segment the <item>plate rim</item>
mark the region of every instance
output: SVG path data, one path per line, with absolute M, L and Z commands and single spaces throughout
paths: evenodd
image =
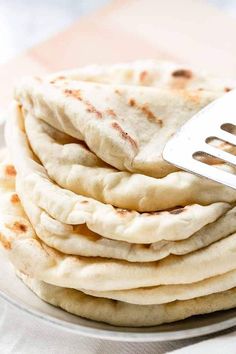
M 0 288 L 0 297 L 12 306 L 36 318 L 56 327 L 82 336 L 100 339 L 122 342 L 155 342 L 179 340 L 194 338 L 219 332 L 234 327 L 236 324 L 236 317 L 224 320 L 218 323 L 206 325 L 202 327 L 178 330 L 179 331 L 157 332 L 150 332 L 144 333 L 136 332 L 134 327 L 134 332 L 114 331 L 107 329 L 103 329 L 87 327 L 82 325 L 68 322 L 43 313 L 29 307 L 21 301 L 16 300 L 5 293 Z M 46 303 L 50 306 L 54 306 L 53 305 Z M 43 302 L 43 300 L 39 298 L 39 300 Z M 60 307 L 59 310 L 64 311 Z

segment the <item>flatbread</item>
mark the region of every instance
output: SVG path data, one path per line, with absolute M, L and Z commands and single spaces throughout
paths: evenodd
M 42 81 L 34 79 L 25 79 L 17 88 L 15 97 L 24 108 L 61 131 L 81 140 L 84 140 L 91 150 L 104 161 L 119 170 L 140 173 L 155 177 L 162 177 L 177 169 L 173 166 L 167 163 L 162 158 L 162 151 L 165 144 L 175 131 L 202 108 L 220 96 L 218 92 L 206 91 L 200 91 L 188 92 L 180 90 L 124 85 L 116 85 L 68 80 L 62 80 L 54 82 Z
M 153 304 L 160 304 L 178 300 L 184 300 L 201 296 L 204 296 L 212 293 L 224 291 L 236 286 L 236 272 L 234 269 L 233 271 L 192 284 L 182 285 L 168 285 L 152 287 L 115 291 L 94 291 L 83 289 L 81 290 L 84 292 L 97 297 L 110 298 L 130 303 L 146 305 Z M 0 202 L 0 206 L 2 215 L 5 215 L 5 225 L 7 225 L 1 235 L 7 234 L 7 236 L 1 236 L 1 242 L 6 249 L 11 249 L 15 238 L 14 233 L 22 240 L 22 236 L 27 239 L 34 237 L 34 231 L 29 227 L 29 223 L 25 222 L 26 218 L 23 210 L 20 205 L 19 198 L 17 201 L 16 194 L 3 189 L 0 191 L 1 195 Z M 65 241 L 67 238 L 65 233 L 65 235 Z M 34 213 L 34 208 L 31 209 Z
M 57 272 L 60 273 L 60 268 L 65 267 L 62 278 L 66 276 L 67 271 L 65 265 L 66 256 L 56 252 L 37 241 L 34 231 L 28 221 L 23 209 L 22 209 L 19 197 L 15 194 L 14 189 L 4 188 L 6 183 L 0 184 L 0 206 L 1 216 L 0 237 L 2 245 L 8 250 L 12 259 L 13 263 L 25 272 L 31 272 L 37 263 L 38 270 L 35 271 L 41 278 L 41 274 L 45 265 L 54 268 L 58 268 Z M 97 297 L 110 298 L 130 303 L 146 305 L 153 304 L 160 304 L 178 300 L 184 300 L 206 295 L 217 292 L 221 292 L 234 287 L 236 280 L 236 271 L 232 270 L 227 273 L 211 277 L 207 279 L 190 284 L 163 285 L 159 286 L 126 290 L 106 291 L 92 290 L 82 289 L 82 291 L 89 294 Z M 35 231 L 41 235 L 41 239 L 45 240 L 50 243 L 52 239 L 70 246 L 70 232 L 68 238 L 68 231 L 58 226 L 58 222 L 50 221 L 49 225 L 52 229 L 51 234 L 41 226 L 43 218 L 43 211 L 41 211 L 40 218 L 35 209 L 37 208 L 31 203 L 27 204 L 26 211 L 31 216 L 30 220 L 32 225 L 35 227 Z M 235 211 L 233 208 L 218 221 L 218 226 L 214 230 L 218 232 L 229 233 L 231 224 L 235 219 Z M 24 249 L 22 253 L 22 242 L 25 244 L 26 248 L 31 247 L 33 251 L 30 257 Z M 83 262 L 83 258 L 77 258 L 77 264 L 83 268 L 86 262 Z M 128 263 L 120 263 L 117 269 L 127 269 Z M 80 237 L 89 238 L 85 231 L 85 235 L 76 234 L 78 244 Z M 12 178 L 7 173 L 6 169 L 1 168 L 1 172 L 4 171 L 6 178 Z M 214 229 L 213 223 L 205 227 L 205 229 Z M 69 263 L 71 263 L 73 269 L 73 260 L 71 256 L 68 256 Z M 28 197 L 25 193 L 22 201 L 27 201 Z M 9 162 L 5 161 L 1 164 L 6 164 L 10 166 Z M 5 179 L 0 174 L 0 182 Z M 96 265 L 96 259 L 90 263 Z M 178 258 L 181 263 L 183 258 Z M 225 225 L 228 224 L 227 232 Z M 218 261 L 222 262 L 220 256 Z M 56 278 L 60 280 L 59 274 Z M 95 248 L 93 243 L 92 251 Z M 15 264 L 15 255 L 17 260 Z M 76 257 L 74 261 L 76 266 Z M 90 262 L 91 258 L 86 260 Z M 142 264 L 138 263 L 141 268 Z M 32 273 L 35 274 L 34 268 Z M 178 245 L 178 241 L 174 244 Z M 158 270 L 158 262 L 156 264 Z M 111 269 L 109 265 L 107 269 Z M 203 237 L 202 242 L 205 242 Z
M 50 216 L 59 221 L 71 225 L 86 224 L 90 230 L 110 239 L 125 241 L 131 243 L 151 243 L 163 240 L 178 240 L 187 238 L 207 224 L 214 221 L 229 209 L 229 204 L 225 203 L 214 203 L 207 206 L 203 206 L 196 204 L 168 211 L 149 213 L 140 213 L 123 209 L 117 209 L 110 205 L 99 202 L 94 199 L 81 196 L 57 186 L 48 176 L 43 166 L 39 164 L 29 147 L 26 135 L 24 131 L 22 115 L 18 106 L 15 106 L 12 114 L 9 118 L 6 125 L 6 140 L 12 160 L 26 192 L 32 196 L 32 201 L 38 206 L 46 211 Z M 17 189 L 20 195 L 20 184 Z
M 24 190 L 24 185 L 21 189 L 22 193 L 18 196 L 15 191 L 15 185 L 13 176 L 8 174 L 9 169 L 15 171 L 8 159 L 5 159 L 0 165 L 0 188 L 2 192 L 0 200 L 0 209 L 21 216 L 25 216 L 25 211 L 31 223 L 39 238 L 49 246 L 54 248 L 63 253 L 91 257 L 101 257 L 121 259 L 133 262 L 142 262 L 155 261 L 166 257 L 171 254 L 184 254 L 189 253 L 206 246 L 236 232 L 236 208 L 231 209 L 216 221 L 204 227 L 188 239 L 180 241 L 162 241 L 151 244 L 146 247 L 146 245 L 130 244 L 126 242 L 105 239 L 99 235 L 91 231 L 84 225 L 73 226 L 64 224 L 52 218 L 43 210 L 33 203 L 30 196 Z M 6 188 L 8 179 L 13 182 L 12 188 Z M 23 203 L 24 211 L 22 208 Z
M 0 241 L 7 251 L 12 262 L 16 268 L 34 278 L 42 280 L 55 285 L 74 288 L 80 290 L 81 288 L 96 291 L 104 291 L 130 289 L 160 285 L 183 284 L 189 284 L 229 272 L 230 271 L 236 269 L 236 259 L 235 254 L 236 234 L 227 237 L 201 250 L 182 256 L 170 256 L 157 262 L 135 263 L 104 258 L 85 257 L 66 255 L 51 248 L 38 239 L 33 228 L 25 215 L 15 210 L 7 204 L 0 203 L 1 210 L 0 213 Z M 2 189 L 1 194 L 3 197 L 5 191 Z
M 52 85 L 63 87 L 63 85 L 70 86 L 70 81 L 86 81 L 90 84 L 89 89 L 93 90 L 93 86 L 98 83 L 106 84 L 109 90 L 110 106 L 103 108 L 104 97 L 96 99 L 100 93 L 91 93 L 91 98 L 81 96 L 81 88 L 76 88 L 76 92 L 71 92 L 72 95 L 84 102 L 88 113 L 95 113 L 95 117 L 109 118 L 105 121 L 95 123 L 93 128 L 89 122 L 87 128 L 95 130 L 93 139 L 91 131 L 80 132 L 82 128 L 78 120 L 88 121 L 89 115 L 83 114 L 79 117 L 75 116 L 70 118 L 67 114 L 74 113 L 69 109 L 70 102 L 65 103 L 66 113 L 62 104 L 60 111 L 53 109 L 54 104 L 47 95 L 48 90 L 42 90 L 45 94 L 41 100 L 40 94 L 32 89 L 31 84 L 26 82 L 20 85 L 16 91 L 16 96 L 25 107 L 34 104 L 34 95 L 37 114 L 42 110 L 50 112 L 50 119 L 45 115 L 46 121 L 53 120 L 53 110 L 56 115 L 55 127 L 61 126 L 62 131 L 70 131 L 70 135 L 78 137 L 87 141 L 92 150 L 105 161 L 121 170 L 125 169 L 134 172 L 141 171 L 156 177 L 164 176 L 167 172 L 173 171 L 173 166 L 167 165 L 158 154 L 162 149 L 165 142 L 177 128 L 176 121 L 180 124 L 187 110 L 189 118 L 194 114 L 194 110 L 202 108 L 199 97 L 207 95 L 204 91 L 211 91 L 211 100 L 235 86 L 235 82 L 212 77 L 206 74 L 197 72 L 172 63 L 149 61 L 131 63 L 108 66 L 91 66 L 53 75 L 48 81 Z M 148 128 L 150 121 L 158 120 L 163 117 L 164 124 L 159 129 L 160 133 L 155 136 L 154 131 L 158 132 L 158 125 Z M 125 92 L 116 87 L 115 91 L 121 97 L 113 97 L 112 84 L 124 84 L 129 86 Z M 155 88 L 154 100 L 146 97 L 145 92 L 149 92 L 148 96 L 152 96 L 151 91 L 146 91 L 146 88 Z M 135 100 L 133 90 L 136 86 L 137 92 L 141 92 L 141 100 Z M 177 96 L 184 96 L 186 100 L 184 107 L 178 109 L 178 105 L 183 98 Z M 110 126 L 111 118 L 117 122 L 115 132 Z M 136 142 L 138 147 L 135 151 L 134 146 L 130 146 L 131 141 Z M 128 110 L 127 102 L 131 102 L 133 110 Z M 164 93 L 159 102 L 157 97 L 162 94 L 158 89 Z M 100 137 L 97 143 L 96 132 Z M 167 121 L 170 117 L 170 127 Z M 194 101 L 193 107 L 189 102 Z M 52 95 L 55 99 L 56 92 Z M 141 119 L 138 113 L 142 113 Z M 63 96 L 58 99 L 64 100 Z M 28 93 L 30 97 L 26 98 Z M 111 139 L 108 138 L 111 133 Z
M 126 242 L 111 240 L 104 238 L 97 234 L 91 231 L 84 225 L 73 226 L 64 224 L 52 218 L 44 211 L 38 207 L 30 200 L 30 196 L 23 192 L 20 196 L 21 201 L 28 216 L 37 234 L 42 241 L 48 245 L 58 250 L 63 253 L 91 257 L 102 257 L 120 259 L 126 260 L 130 262 L 147 262 L 159 260 L 172 254 L 181 255 L 186 254 L 207 246 L 212 243 L 217 241 L 235 232 L 236 232 L 236 207 L 230 210 L 213 223 L 207 225 L 186 240 L 176 241 L 161 241 L 147 245 L 138 244 L 130 244 Z
M 31 230 L 28 234 L 33 234 L 28 222 L 26 224 L 22 218 L 15 219 L 7 217 L 1 232 L 1 236 L 10 246 L 9 255 L 12 262 L 17 268 L 26 274 L 36 278 L 58 286 L 69 287 L 77 289 L 85 289 L 98 291 L 131 289 L 135 288 L 161 285 L 182 284 L 190 284 L 196 282 L 215 276 L 226 273 L 232 270 L 236 269 L 235 250 L 236 235 L 234 234 L 202 250 L 183 256 L 170 256 L 157 262 L 133 263 L 117 260 L 102 258 L 71 256 L 62 254 L 45 245 L 36 238 L 23 237 L 24 231 L 18 231 L 19 235 L 15 239 L 13 234 L 9 238 L 4 229 L 8 228 L 14 233 L 15 225 L 19 225 L 21 229 Z
M 213 91 L 226 92 L 235 87 L 236 85 L 235 80 L 217 77 L 213 76 L 208 73 L 191 68 L 187 65 L 180 64 L 166 61 L 148 60 L 139 60 L 137 61 L 123 63 L 100 65 L 90 65 L 70 70 L 63 71 L 51 74 L 47 77 L 49 81 L 55 81 L 68 79 L 93 82 L 109 84 L 119 84 L 156 87 L 172 89 L 199 90 L 209 90 Z
M 29 112 L 23 112 L 26 134 L 28 138 L 32 149 L 43 165 L 51 179 L 55 181 L 60 186 L 77 194 L 93 198 L 101 202 L 111 204 L 117 207 L 140 211 L 153 211 L 160 210 L 197 203 L 204 205 L 210 204 L 216 202 L 234 202 L 236 199 L 236 191 L 221 184 L 181 171 L 172 173 L 167 176 L 160 179 L 147 176 L 140 174 L 132 174 L 128 172 L 119 171 L 106 164 L 85 146 L 83 142 L 77 140 L 65 134 L 60 132 L 43 121 L 36 118 Z
M 18 102 L 14 107 L 7 124 L 6 139 L 14 166 L 0 157 L 0 242 L 7 252 L 12 263 L 23 280 L 41 298 L 74 314 L 116 325 L 147 326 L 175 321 L 195 314 L 206 313 L 235 306 L 236 258 L 235 207 L 236 191 L 180 171 L 163 161 L 161 154 L 166 141 L 189 118 L 207 104 L 232 88 L 224 82 L 166 63 L 143 62 L 122 65 L 81 69 L 44 78 L 26 79 L 17 87 L 15 96 Z M 223 169 L 236 173 L 233 168 L 222 165 Z M 213 159 L 209 163 L 218 163 Z
M 205 314 L 216 311 L 229 309 L 236 306 L 236 288 L 227 291 L 202 297 L 195 299 L 183 301 L 177 301 L 162 305 L 145 305 L 147 306 L 127 304 L 123 302 L 100 298 L 96 298 L 85 294 L 79 291 L 54 286 L 38 280 L 31 278 L 26 275 L 17 273 L 25 284 L 39 297 L 43 300 L 55 306 L 60 307 L 70 313 L 96 321 L 103 322 L 117 326 L 128 326 L 137 327 L 158 325 L 164 323 L 168 323 L 184 319 L 194 315 Z
M 150 305 L 163 304 L 179 300 L 186 300 L 193 299 L 208 295 L 225 291 L 236 287 L 236 270 L 233 270 L 224 274 L 213 277 L 197 282 L 189 284 L 169 285 L 162 285 L 153 287 L 139 288 L 126 290 L 112 291 L 93 291 L 85 289 L 80 289 L 85 293 L 97 297 L 106 298 L 139 305 Z

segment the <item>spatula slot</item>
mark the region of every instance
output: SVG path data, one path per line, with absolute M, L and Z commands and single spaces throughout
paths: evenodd
M 229 123 L 223 123 L 225 124 L 221 125 L 221 129 L 225 131 L 234 135 L 236 135 L 236 125 Z
M 166 161 L 175 165 L 179 168 L 193 173 L 197 175 L 203 176 L 236 189 L 236 104 L 236 89 L 216 100 L 199 112 L 183 125 L 179 130 L 170 140 L 166 145 L 163 152 L 163 156 Z
M 192 156 L 195 160 L 199 161 L 208 165 L 224 164 L 226 162 L 221 159 L 213 156 L 205 152 L 201 151 L 196 151 Z
M 215 136 L 210 136 L 212 137 L 209 137 L 204 141 L 208 144 L 223 151 L 229 152 L 230 153 L 234 155 L 236 155 L 236 140 L 234 144 L 233 144 L 223 139 L 221 139 Z

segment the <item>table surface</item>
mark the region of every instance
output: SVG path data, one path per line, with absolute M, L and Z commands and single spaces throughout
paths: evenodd
M 5 62 L 26 49 L 31 47 L 64 29 L 79 18 L 100 7 L 108 3 L 111 0 L 44 0 L 38 1 L 34 0 L 30 1 L 26 0 L 0 0 L 0 64 Z
M 35 0 L 30 1 L 26 0 L 0 0 L 0 65 L 24 50 L 33 46 L 64 29 L 82 16 L 87 14 L 110 2 L 111 0 L 51 0 L 43 0 L 39 1 Z M 208 2 L 213 4 L 227 12 L 236 19 L 236 0 L 208 0 Z

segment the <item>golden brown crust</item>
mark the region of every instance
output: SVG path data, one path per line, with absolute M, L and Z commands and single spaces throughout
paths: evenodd
M 7 176 L 11 176 L 15 177 L 17 173 L 16 172 L 15 167 L 12 165 L 7 165 L 5 168 L 5 172 Z
M 128 133 L 124 131 L 120 125 L 116 122 L 114 122 L 111 124 L 112 128 L 113 128 L 117 131 L 118 131 L 120 135 L 125 141 L 129 142 L 132 147 L 136 149 L 138 148 L 137 142 L 130 136 L 129 135 Z

